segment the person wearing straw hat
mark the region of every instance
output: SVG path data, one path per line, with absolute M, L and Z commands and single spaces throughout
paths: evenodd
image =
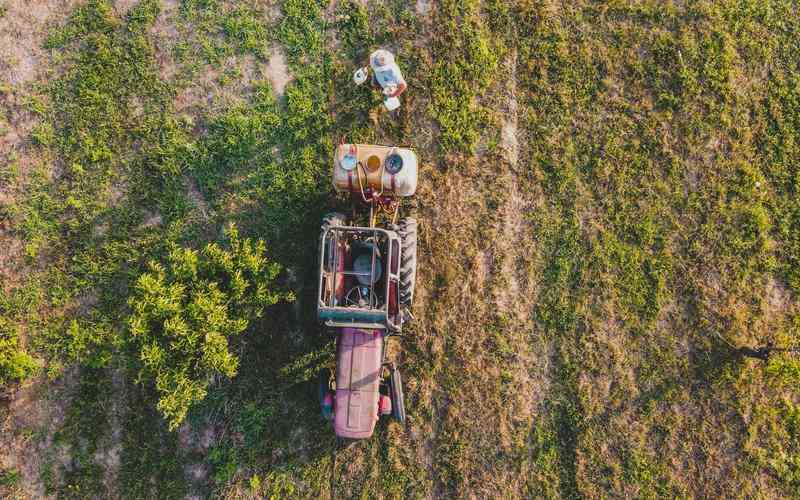
M 390 111 L 396 109 L 400 105 L 398 97 L 407 89 L 407 85 L 400 69 L 396 62 L 393 54 L 387 50 L 383 49 L 379 49 L 370 54 L 370 66 L 372 70 L 372 82 L 374 86 L 381 87 L 384 98 L 384 104 Z M 354 76 L 354 81 L 358 84 L 363 83 L 367 78 L 368 67 L 357 70 Z
M 384 95 L 388 97 L 397 97 L 403 93 L 407 87 L 404 77 L 398 65 L 397 65 L 393 54 L 387 50 L 383 49 L 379 49 L 370 54 L 370 64 L 373 71 L 373 83 L 380 85 L 383 90 Z

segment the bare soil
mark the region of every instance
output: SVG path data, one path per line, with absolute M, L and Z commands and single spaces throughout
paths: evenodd
M 283 51 L 279 46 L 275 46 L 270 49 L 269 56 L 269 61 L 264 71 L 272 86 L 275 93 L 282 96 L 286 86 L 292 79 L 288 69 Z
M 63 424 L 70 401 L 67 390 L 77 381 L 77 370 L 69 370 L 56 381 L 50 381 L 44 376 L 29 380 L 16 390 L 6 409 L 0 406 L 0 469 L 18 471 L 20 475 L 19 489 L 31 498 L 47 498 L 41 472 L 49 461 L 51 467 L 69 467 L 71 456 L 67 448 L 56 444 L 54 440 L 56 430 Z
M 15 86 L 22 86 L 35 80 L 47 66 L 44 62 L 49 58 L 43 47 L 48 27 L 63 20 L 75 4 L 73 0 L 8 0 L 2 5 L 7 9 L 4 16 L 0 17 L 0 77 L 3 83 Z
M 509 77 L 506 91 L 508 95 L 507 108 L 504 112 L 503 123 L 501 130 L 501 146 L 504 150 L 506 159 L 510 162 L 513 167 L 516 167 L 519 159 L 518 130 L 518 106 L 516 92 L 516 76 L 517 66 L 516 61 L 517 57 L 515 51 L 510 55 L 506 64 L 505 74 L 509 75 Z

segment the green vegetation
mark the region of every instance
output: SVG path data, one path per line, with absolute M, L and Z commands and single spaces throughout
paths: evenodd
M 451 1 L 447 0 L 438 5 L 436 21 L 441 33 L 434 38 L 432 50 L 436 53 L 438 62 L 434 65 L 430 79 L 431 96 L 430 113 L 438 123 L 441 130 L 439 141 L 444 151 L 459 150 L 472 153 L 480 136 L 482 126 L 491 125 L 490 113 L 483 104 L 477 102 L 477 98 L 488 90 L 497 71 L 502 49 L 490 35 L 482 20 L 479 1 Z
M 0 387 L 25 379 L 34 373 L 38 367 L 36 360 L 28 353 L 24 350 L 20 344 L 19 334 L 14 326 L 9 324 L 4 318 L 0 317 Z
M 104 496 L 108 494 L 103 478 L 104 469 L 96 457 L 104 448 L 104 437 L 108 434 L 111 424 L 108 413 L 104 408 L 107 401 L 112 395 L 113 386 L 107 373 L 98 368 L 87 368 L 82 370 L 79 384 L 75 391 L 72 403 L 67 410 L 62 427 L 55 433 L 54 443 L 69 449 L 72 462 L 67 466 L 60 467 L 58 471 L 61 479 L 59 483 L 49 485 L 48 493 L 56 493 L 61 497 L 78 499 L 90 496 Z
M 261 316 L 265 308 L 290 297 L 275 290 L 275 281 L 281 267 L 267 262 L 263 240 L 255 244 L 248 239 L 240 240 L 236 228 L 232 226 L 226 231 L 232 248 L 228 251 L 211 242 L 200 252 L 187 248 L 172 248 L 164 265 L 151 260 L 148 272 L 141 275 L 136 281 L 132 295 L 127 301 L 133 313 L 127 321 L 143 365 L 142 377 L 154 382 L 160 397 L 157 407 L 168 421 L 170 429 L 174 429 L 182 422 L 191 406 L 206 397 L 208 387 L 215 375 L 236 376 L 239 361 L 231 351 L 230 341 L 247 329 L 249 322 Z
M 212 0 L 181 0 L 180 5 L 181 19 L 177 26 L 182 32 L 181 40 L 173 40 L 176 58 L 187 64 L 188 78 L 204 69 L 200 61 L 217 66 L 223 64 L 224 60 L 234 55 L 252 54 L 261 59 L 266 59 L 269 40 L 268 26 L 264 21 L 263 14 L 252 1 L 246 4 L 223 2 Z
M 800 486 L 800 421 L 797 356 L 777 350 L 767 363 L 739 356 L 738 347 L 800 345 L 800 58 L 800 27 L 797 2 L 741 0 L 679 2 L 341 1 L 334 10 L 324 1 L 138 0 L 126 11 L 107 0 L 85 0 L 50 19 L 35 82 L 0 85 L 0 140 L 13 146 L 0 152 L 0 320 L 0 445 L 20 463 L 22 450 L 40 450 L 38 461 L 0 472 L 0 496 L 47 494 L 66 498 L 327 497 L 334 475 L 337 498 L 497 497 L 512 498 L 795 496 Z M 403 207 L 420 221 L 420 262 L 413 327 L 394 349 L 403 369 L 409 424 L 381 423 L 372 440 L 338 450 L 328 425 L 319 417 L 313 386 L 317 369 L 331 362 L 334 344 L 314 324 L 315 254 L 321 213 L 348 208 L 330 192 L 329 167 L 334 143 L 350 141 L 412 145 L 423 161 L 418 196 Z M 383 113 L 376 90 L 351 85 L 352 73 L 378 45 L 393 49 L 410 85 L 397 114 Z M 291 80 L 276 90 L 272 53 L 284 53 Z M 11 61 L 0 64 L 0 80 L 17 81 Z M 0 5 L 3 21 L 16 14 Z
M 14 470 L 8 470 L 0 472 L 0 486 L 11 487 L 15 485 L 19 482 L 19 473 Z
M 121 497 L 130 498 L 151 498 L 158 497 L 179 498 L 185 496 L 189 490 L 184 473 L 184 469 L 188 453 L 181 449 L 177 432 L 169 430 L 162 415 L 154 407 L 153 402 L 159 395 L 150 388 L 139 385 L 129 393 L 126 401 L 129 406 L 141 410 L 127 412 L 121 442 L 120 463 L 118 475 L 118 491 Z

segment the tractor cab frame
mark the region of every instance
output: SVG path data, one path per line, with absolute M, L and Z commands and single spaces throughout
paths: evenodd
M 394 333 L 401 332 L 402 322 L 399 301 L 401 242 L 396 232 L 379 228 L 359 227 L 328 227 L 323 230 L 320 240 L 320 256 L 318 310 L 318 317 L 329 328 L 345 327 L 367 329 L 386 329 Z

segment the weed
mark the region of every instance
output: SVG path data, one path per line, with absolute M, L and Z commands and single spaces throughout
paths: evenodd
M 20 475 L 18 471 L 12 469 L 10 470 L 6 470 L 0 471 L 0 486 L 9 487 L 13 487 L 18 483 L 20 479 Z
M 225 15 L 221 22 L 222 27 L 227 37 L 236 41 L 239 52 L 249 52 L 264 57 L 268 38 L 267 32 L 262 21 L 255 11 L 242 7 L 238 7 Z
M 441 128 L 440 142 L 444 151 L 458 151 L 473 152 L 479 137 L 479 131 L 489 118 L 488 110 L 476 100 L 488 88 L 498 67 L 498 46 L 491 38 L 482 21 L 478 2 L 445 1 L 438 7 L 437 14 L 442 36 L 437 37 L 434 48 L 437 52 L 439 63 L 432 69 L 431 84 L 432 100 L 429 111 Z
M 13 382 L 18 382 L 27 378 L 36 372 L 40 368 L 39 364 L 20 344 L 18 331 L 16 325 L 12 324 L 0 315 L 0 386 L 5 386 L 9 385 Z

